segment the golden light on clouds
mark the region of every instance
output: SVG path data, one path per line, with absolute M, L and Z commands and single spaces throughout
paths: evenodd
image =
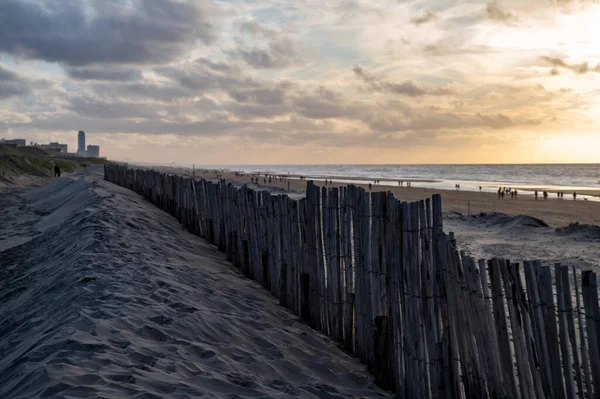
M 282 0 L 234 1 L 191 1 L 159 0 L 153 8 L 138 0 L 126 5 L 116 0 L 91 0 L 83 7 L 61 0 L 49 11 L 44 6 L 49 0 L 33 4 L 20 0 L 0 1 L 0 14 L 17 24 L 0 24 L 0 116 L 0 135 L 38 141 L 59 137 L 74 147 L 77 129 L 84 129 L 108 157 L 141 161 L 196 163 L 395 163 L 596 162 L 599 148 L 600 56 L 596 40 L 600 35 L 600 4 L 590 1 L 491 1 L 465 4 L 441 1 L 347 0 L 288 2 Z M 131 32 L 131 20 L 141 29 Z

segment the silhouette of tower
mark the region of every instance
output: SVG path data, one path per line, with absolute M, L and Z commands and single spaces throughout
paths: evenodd
M 85 132 L 83 131 L 79 131 L 78 134 L 78 155 L 83 156 L 87 155 L 86 154 L 86 148 L 85 141 L 86 143 L 85 136 Z

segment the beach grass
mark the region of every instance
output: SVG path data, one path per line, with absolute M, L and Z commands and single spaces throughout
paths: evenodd
M 71 173 L 79 168 L 94 164 L 103 164 L 109 162 L 104 159 L 96 158 L 79 157 L 67 154 L 58 154 L 50 153 L 34 147 L 14 147 L 0 144 L 0 182 L 7 183 L 12 183 L 17 177 L 24 176 L 49 177 L 54 175 L 54 166 L 58 165 L 63 173 Z

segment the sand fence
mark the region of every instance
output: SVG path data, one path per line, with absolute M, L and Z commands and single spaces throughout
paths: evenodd
M 294 200 L 284 195 L 235 186 L 224 181 L 215 182 L 108 164 L 105 168 L 105 179 L 141 194 L 154 204 L 175 217 L 189 230 L 214 244 L 247 276 L 263 285 L 285 306 L 315 328 L 331 337 L 366 364 L 380 386 L 407 398 L 575 398 L 600 397 L 600 321 L 596 274 L 590 271 L 579 273 L 565 266 L 543 267 L 539 261 L 526 262 L 522 265 L 501 259 L 475 260 L 458 251 L 452 234 L 443 233 L 441 199 L 439 195 L 421 201 L 403 202 L 384 192 L 368 192 L 359 187 L 321 188 L 308 181 L 305 199 Z

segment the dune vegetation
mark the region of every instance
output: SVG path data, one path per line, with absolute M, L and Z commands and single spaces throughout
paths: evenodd
M 70 173 L 81 167 L 85 167 L 94 164 L 101 164 L 109 162 L 104 159 L 80 157 L 66 154 L 52 153 L 33 147 L 16 147 L 0 144 L 0 183 L 9 184 L 14 182 L 16 178 L 25 175 L 41 177 L 49 177 L 53 175 L 54 171 L 54 166 L 58 165 L 63 173 Z

